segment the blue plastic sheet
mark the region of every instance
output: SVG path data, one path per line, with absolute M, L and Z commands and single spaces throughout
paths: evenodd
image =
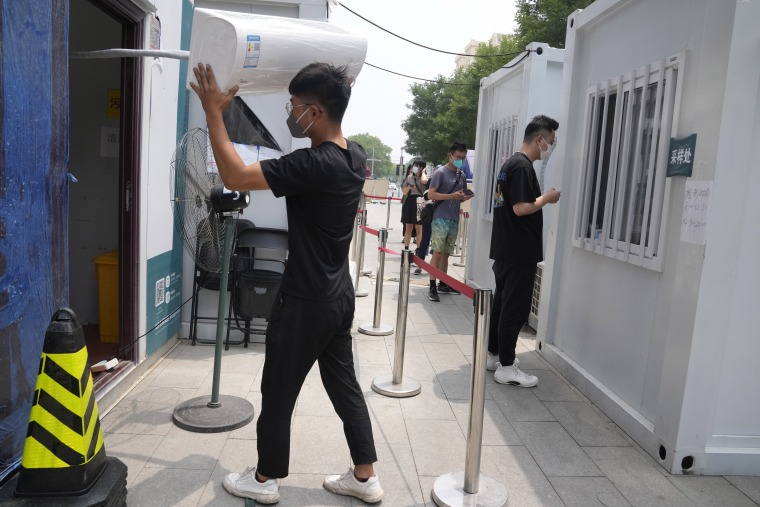
M 0 198 L 0 482 L 20 464 L 45 331 L 55 310 L 66 305 L 68 296 L 67 241 L 68 177 L 68 22 L 69 0 L 0 0 L 0 39 L 2 46 L 2 60 L 0 64 Z

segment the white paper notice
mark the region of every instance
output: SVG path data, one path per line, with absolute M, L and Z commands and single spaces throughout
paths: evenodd
M 713 181 L 687 181 L 686 183 L 680 237 L 680 241 L 700 245 L 706 245 L 708 220 Z
M 100 152 L 100 156 L 104 158 L 119 158 L 120 132 L 119 127 L 106 127 L 101 127 Z

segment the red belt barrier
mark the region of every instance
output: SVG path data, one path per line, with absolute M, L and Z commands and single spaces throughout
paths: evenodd
M 360 226 L 360 229 L 364 230 L 366 232 L 371 234 L 375 236 L 379 236 L 379 232 L 366 226 Z
M 461 294 L 466 296 L 471 299 L 474 299 L 475 289 L 455 279 L 421 259 L 415 255 L 413 258 L 414 263 L 419 267 L 430 274 L 436 277 L 435 278 L 460 292 Z
M 386 200 L 395 200 L 399 201 L 402 199 L 393 197 L 381 196 L 365 195 L 365 198 L 375 199 Z

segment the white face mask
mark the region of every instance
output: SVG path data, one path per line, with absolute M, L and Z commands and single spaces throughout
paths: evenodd
M 412 173 L 416 175 L 417 174 L 419 173 L 419 167 L 415 166 L 412 169 Z
M 546 140 L 542 138 L 542 141 L 547 145 L 547 149 L 545 150 L 541 149 L 541 147 L 539 143 L 540 153 L 540 160 L 545 162 L 548 161 L 556 145 L 556 142 L 550 145 L 546 142 Z

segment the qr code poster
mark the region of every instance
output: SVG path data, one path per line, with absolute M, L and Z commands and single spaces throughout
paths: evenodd
M 163 277 L 156 281 L 155 290 L 155 306 L 157 307 L 165 302 L 165 279 Z

